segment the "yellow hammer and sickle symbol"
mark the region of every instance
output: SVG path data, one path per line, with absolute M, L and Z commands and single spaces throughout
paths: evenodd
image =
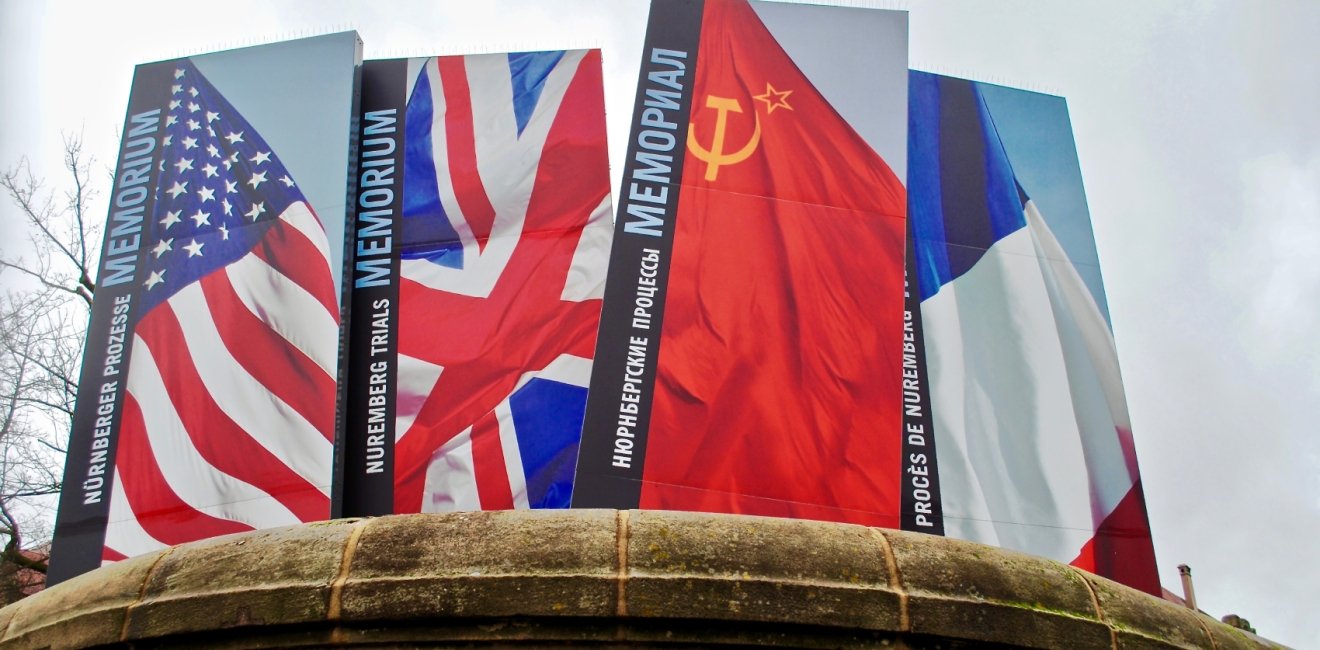
M 698 143 L 695 133 L 695 125 L 690 122 L 687 141 L 687 145 L 696 157 L 708 164 L 704 177 L 706 181 L 714 181 L 721 166 L 736 164 L 745 160 L 752 154 L 758 145 L 761 132 L 759 118 L 754 112 L 755 123 L 754 132 L 748 142 L 738 151 L 725 154 L 724 149 L 726 135 L 727 117 L 728 112 L 740 113 L 744 112 L 737 99 L 707 95 L 706 108 L 714 108 L 717 112 L 713 141 L 710 149 L 706 149 Z

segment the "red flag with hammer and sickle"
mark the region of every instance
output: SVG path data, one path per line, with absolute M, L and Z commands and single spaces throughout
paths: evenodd
M 787 516 L 899 527 L 902 314 L 904 283 L 905 190 L 891 169 L 817 91 L 744 0 L 707 0 L 705 4 L 661 344 L 640 507 Z

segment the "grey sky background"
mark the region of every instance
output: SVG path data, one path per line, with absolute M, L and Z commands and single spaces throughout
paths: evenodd
M 1301 648 L 1320 646 L 1320 559 L 1320 372 L 1320 90 L 1320 4 L 1302 0 L 1262 2 L 978 0 L 839 2 L 910 10 L 910 61 L 913 68 L 1061 95 L 1067 99 L 1130 406 L 1162 581 L 1178 592 L 1177 563 L 1192 565 L 1200 606 L 1212 615 L 1241 614 L 1269 638 Z M 360 31 L 368 58 L 587 47 L 602 47 L 615 184 L 623 156 L 648 3 L 644 0 L 360 2 L 356 0 L 203 3 L 146 1 L 126 3 L 0 1 L 0 166 L 11 166 L 26 153 L 39 173 L 60 184 L 60 131 L 80 131 L 99 162 L 112 165 L 134 64 L 347 29 Z M 0 201 L 0 246 L 21 245 L 13 209 Z M 105 214 L 105 181 L 94 215 Z
M 758 16 L 779 44 L 820 93 L 892 169 L 901 182 L 906 182 L 907 136 L 908 14 L 899 11 L 879 12 L 849 7 L 813 13 L 810 20 L 804 20 L 801 10 L 789 3 L 760 2 L 752 5 Z
M 1072 264 L 1089 289 L 1105 319 L 1109 321 L 1108 308 L 1083 184 L 1065 100 L 1058 96 L 988 84 L 978 84 L 1013 169 L 1014 177 L 1031 198 Z
M 330 268 L 339 269 L 343 264 L 344 215 L 347 209 L 348 167 L 350 148 L 350 125 L 353 119 L 353 78 L 357 62 L 358 37 L 350 31 L 265 46 L 230 50 L 191 58 L 200 71 L 261 136 L 284 165 L 323 224 L 330 247 Z M 336 296 L 343 280 L 335 275 Z

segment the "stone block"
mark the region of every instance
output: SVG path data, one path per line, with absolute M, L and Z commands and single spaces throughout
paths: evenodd
M 896 559 L 901 582 L 907 593 L 911 633 L 1037 647 L 1112 648 L 1110 629 L 1099 619 L 1091 593 L 1081 576 L 1064 565 L 1046 559 L 964 541 L 916 533 L 884 530 Z
M 628 569 L 625 590 L 627 615 L 639 617 L 669 617 L 695 619 L 775 621 L 798 624 L 842 626 L 862 630 L 898 630 L 900 621 L 900 598 L 892 588 L 886 556 L 874 532 L 866 527 L 758 517 L 735 517 L 689 513 L 631 511 L 628 523 Z
M 124 628 L 125 614 L 128 608 L 137 602 L 143 593 L 143 584 L 152 569 L 167 551 L 160 551 L 109 565 L 92 572 L 78 576 L 0 610 L 10 619 L 3 638 L 5 648 L 77 648 L 119 642 Z
M 327 618 L 331 583 L 338 575 L 344 550 L 356 520 L 339 520 L 250 532 L 181 545 L 165 556 L 148 579 L 143 600 L 129 610 L 126 641 L 250 626 L 270 626 L 319 622 Z
M 459 616 L 613 616 L 617 605 L 617 546 L 614 511 L 518 511 L 384 517 L 370 521 L 360 537 L 343 591 L 341 616 L 347 621 L 445 618 Z

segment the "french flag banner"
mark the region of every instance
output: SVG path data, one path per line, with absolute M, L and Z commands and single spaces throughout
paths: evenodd
M 905 434 L 938 462 L 926 509 L 947 535 L 1024 551 L 1072 564 L 1158 595 L 1159 585 L 1129 419 L 1066 107 L 1060 98 L 913 71 L 910 84 L 909 212 L 910 216 L 909 304 L 911 383 L 905 382 Z
M 371 61 L 364 66 L 361 113 L 351 343 L 343 498 L 345 515 L 568 507 L 611 239 L 609 181 L 600 54 L 595 49 Z
M 177 544 L 221 535 L 330 518 L 338 417 L 345 196 L 361 43 L 353 32 L 138 66 L 117 173 L 52 554 L 51 582 L 58 582 L 100 565 Z

